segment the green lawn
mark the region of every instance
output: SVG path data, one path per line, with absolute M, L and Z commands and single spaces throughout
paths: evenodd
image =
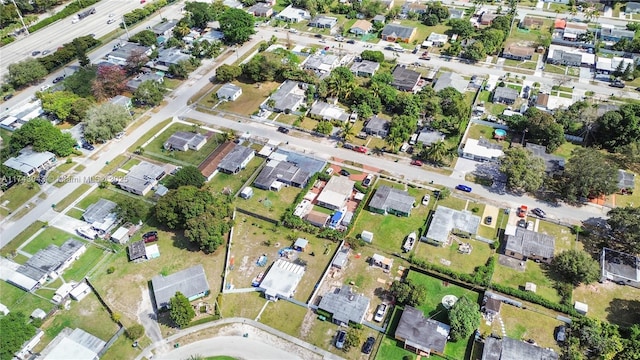
M 547 72 L 555 74 L 565 75 L 567 70 L 565 66 L 550 64 L 545 64 L 544 67 L 544 71 Z
M 133 359 L 140 354 L 141 350 L 145 348 L 151 344 L 150 340 L 145 336 L 139 340 L 139 346 L 134 348 L 132 345 L 132 341 L 125 336 L 120 336 L 99 359 L 106 360 L 110 360 Z
M 55 209 L 58 211 L 62 211 L 77 199 L 83 194 L 91 188 L 91 185 L 87 184 L 81 184 L 68 196 L 58 203 L 56 204 Z
M 69 239 L 80 239 L 78 236 L 74 236 L 63 230 L 56 228 L 52 227 L 48 227 L 28 244 L 22 248 L 22 250 L 32 255 L 41 250 L 45 248 L 51 244 L 59 246 L 61 245 Z
M 21 183 L 15 185 L 9 189 L 0 196 L 0 203 L 11 212 L 16 211 L 19 207 L 23 205 L 40 191 L 40 186 L 33 182 L 30 181 Z
M 204 160 L 208 157 L 210 153 L 214 151 L 223 140 L 220 134 L 214 133 L 207 139 L 207 143 L 198 151 L 191 150 L 183 151 L 166 151 L 163 146 L 170 136 L 178 131 L 191 132 L 196 131 L 202 134 L 206 135 L 207 131 L 182 123 L 174 123 L 150 143 L 145 148 L 144 156 L 153 157 L 161 159 L 170 162 L 174 159 L 181 164 L 190 164 L 197 167 Z
M 283 187 L 279 192 L 272 191 L 268 191 L 256 188 L 253 188 L 254 194 L 251 198 L 246 200 L 240 199 L 236 202 L 237 207 L 249 210 L 250 211 L 270 218 L 275 220 L 279 220 L 289 206 L 291 207 L 295 198 L 302 189 L 295 187 Z
M 105 250 L 92 245 L 88 245 L 85 253 L 77 260 L 73 263 L 71 267 L 64 272 L 63 277 L 68 281 L 70 280 L 81 281 L 89 272 L 99 261 L 105 254 Z
M 546 234 L 555 237 L 555 255 L 563 251 L 573 249 L 582 249 L 583 245 L 582 243 L 576 241 L 576 236 L 572 232 L 570 228 L 553 223 L 545 221 L 539 221 L 538 232 Z
M 279 301 L 275 302 L 271 302 L 262 313 L 259 321 L 269 326 L 277 329 L 297 338 L 300 337 L 301 326 L 304 318 L 308 310 L 307 308 L 297 305 L 287 301 Z
M 97 188 L 89 194 L 84 198 L 76 205 L 77 207 L 85 210 L 91 205 L 95 203 L 101 199 L 106 199 L 118 203 L 127 198 L 132 197 L 139 198 L 138 196 L 132 195 L 123 191 L 118 190 L 114 188 Z
M 417 244 L 415 249 L 417 258 L 425 259 L 434 264 L 444 267 L 443 260 L 451 261 L 449 267 L 455 271 L 469 274 L 473 273 L 476 267 L 484 265 L 492 254 L 492 251 L 489 245 L 483 242 L 474 240 L 464 240 L 472 245 L 472 252 L 469 254 L 462 254 L 458 252 L 459 244 L 454 242 L 450 246 L 444 247 L 440 246 L 436 246 L 422 242 Z
M 525 272 L 521 272 L 499 264 L 497 264 L 492 278 L 492 282 L 497 283 L 518 289 L 519 288 L 524 288 L 526 282 L 531 282 L 537 285 L 537 294 L 551 301 L 556 302 L 560 302 L 560 297 L 553 286 L 554 285 L 553 280 L 547 276 L 542 264 L 527 260 Z
M 14 252 L 18 247 L 22 245 L 22 243 L 35 234 L 39 230 L 46 224 L 40 221 L 35 221 L 19 234 L 12 240 L 2 248 L 2 255 L 6 257 Z
M 552 153 L 554 154 L 562 157 L 566 159 L 570 158 L 573 151 L 574 150 L 578 148 L 581 148 L 581 146 L 570 142 L 566 141 Z
M 120 169 L 125 170 L 129 170 L 134 166 L 140 163 L 141 161 L 142 160 L 131 158 L 133 159 L 128 160 Z M 115 174 L 114 172 L 114 176 L 118 176 Z
M 24 291 L 4 281 L 0 281 L 0 303 L 4 304 L 12 312 L 22 312 L 28 316 L 37 308 L 40 308 L 47 312 L 52 309 L 54 305 L 47 300 L 43 299 L 32 294 Z
M 130 152 L 134 152 L 140 146 L 157 134 L 166 126 L 172 122 L 172 117 L 163 121 L 154 127 L 137 140 L 128 150 Z M 102 174 L 107 172 L 103 169 Z M 124 155 L 119 155 L 122 156 Z
M 589 307 L 588 315 L 597 319 L 627 327 L 636 324 L 640 323 L 640 289 L 635 288 L 628 286 L 623 286 L 608 282 L 602 284 L 596 283 L 589 285 L 582 285 L 574 290 L 573 295 L 573 300 L 587 303 Z
M 210 181 L 208 186 L 211 191 L 216 192 L 220 192 L 227 188 L 231 190 L 234 194 L 241 189 L 242 185 L 245 184 L 258 168 L 264 161 L 263 158 L 256 156 L 247 165 L 247 167 L 236 174 L 228 174 L 220 172 Z M 238 200 L 242 202 L 242 199 Z
M 217 108 L 221 110 L 248 116 L 259 110 L 259 105 L 271 95 L 278 87 L 281 84 L 277 82 L 249 83 L 241 82 L 235 79 L 232 83 L 242 88 L 242 95 L 234 101 L 223 102 Z M 212 93 L 211 97 L 215 97 L 215 93 Z M 217 99 L 213 101 L 217 103 Z M 203 101 L 207 99 L 206 96 Z

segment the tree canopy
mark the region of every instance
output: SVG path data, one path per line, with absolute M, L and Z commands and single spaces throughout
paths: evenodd
M 410 281 L 401 281 L 395 280 L 392 284 L 390 290 L 391 294 L 395 297 L 396 301 L 401 304 L 406 304 L 412 306 L 419 306 L 423 304 L 425 300 L 427 295 L 427 291 L 426 287 L 422 284 L 415 284 Z
M 617 326 L 610 324 L 585 316 L 573 319 L 563 351 L 563 355 L 570 359 L 574 359 L 574 354 L 585 354 L 588 350 L 592 359 L 614 359 L 623 349 L 622 341 Z
M 32 145 L 34 151 L 39 152 L 49 151 L 60 157 L 64 157 L 69 155 L 73 152 L 76 142 L 69 133 L 64 133 L 49 121 L 41 118 L 37 118 L 28 122 L 14 132 L 10 139 L 10 147 L 13 152 L 17 152 L 26 146 Z
M 5 76 L 5 81 L 16 88 L 33 84 L 45 77 L 48 73 L 48 70 L 43 66 L 41 62 L 32 58 L 8 65 L 7 72 Z
M 221 64 L 216 70 L 216 79 L 220 82 L 229 82 L 239 77 L 242 73 L 242 67 L 235 65 Z
M 9 360 L 14 357 L 14 353 L 21 349 L 22 345 L 28 340 L 34 336 L 36 332 L 36 328 L 32 324 L 28 323 L 28 318 L 22 312 L 12 312 L 7 315 L 0 317 L 0 334 L 3 334 L 0 338 L 0 359 L 5 360 Z
M 507 177 L 507 188 L 512 191 L 521 192 L 532 192 L 538 190 L 543 184 L 545 172 L 545 166 L 544 162 L 541 158 L 533 156 L 530 151 L 520 147 L 516 147 L 505 150 L 504 155 L 500 159 L 500 171 L 504 173 Z
M 106 102 L 100 105 L 95 106 L 88 110 L 85 118 L 84 135 L 85 139 L 90 142 L 105 141 L 114 138 L 118 133 L 122 132 L 127 125 L 131 118 L 128 110 L 123 106 Z
M 155 212 L 157 219 L 171 229 L 184 229 L 186 238 L 191 242 L 197 244 L 202 251 L 213 252 L 224 242 L 224 236 L 230 229 L 233 222 L 231 218 L 233 210 L 230 197 L 221 194 L 213 195 L 210 191 L 192 186 L 183 186 L 170 191 L 157 202 Z
M 597 119 L 597 125 L 594 138 L 597 144 L 601 145 L 605 148 L 611 150 L 615 150 L 628 144 L 640 142 L 640 104 L 624 104 L 617 110 L 607 112 Z
M 571 249 L 554 256 L 551 263 L 551 267 L 557 275 L 567 282 L 574 284 L 572 285 L 588 284 L 597 281 L 600 275 L 600 268 L 599 263 L 595 260 L 587 253 L 581 250 L 575 250 Z
M 119 66 L 114 65 L 112 66 L 101 66 L 98 68 L 96 77 L 93 82 L 92 87 L 93 94 L 97 99 L 104 100 L 120 94 L 126 89 L 126 71 Z
M 384 55 L 382 51 L 372 50 L 365 50 L 361 53 L 360 57 L 364 60 L 372 61 L 380 63 L 384 62 Z
M 560 181 L 560 186 L 563 197 L 571 202 L 575 202 L 582 198 L 595 197 L 612 194 L 618 190 L 617 185 L 617 169 L 609 163 L 601 152 L 592 148 L 578 148 L 572 152 L 572 156 L 567 163 L 563 174 Z
M 549 153 L 554 151 L 565 142 L 564 133 L 564 129 L 562 125 L 557 123 L 551 115 L 534 107 L 529 107 L 523 115 L 515 115 L 507 118 L 507 123 L 512 131 L 525 134 L 526 141 L 545 146 Z
M 612 236 L 607 239 L 607 246 L 631 254 L 640 254 L 640 207 L 627 206 L 629 207 L 618 207 L 613 209 L 608 212 L 608 217 L 607 222 L 611 228 L 610 232 Z
M 234 44 L 241 44 L 249 40 L 250 36 L 255 33 L 254 26 L 254 16 L 241 9 L 229 8 L 219 17 L 220 29 L 224 35 L 224 39 L 225 43 L 233 45 Z
M 479 305 L 469 299 L 465 296 L 461 296 L 449 311 L 449 320 L 451 329 L 450 334 L 452 340 L 457 341 L 468 337 L 473 331 L 479 327 L 481 319 L 481 315 L 479 311 Z
M 169 314 L 171 319 L 178 327 L 183 328 L 187 326 L 195 316 L 195 312 L 187 297 L 180 292 L 176 292 L 175 296 L 170 299 L 169 304 L 170 305 Z
M 94 66 L 90 66 L 86 67 L 82 67 L 80 68 L 72 74 L 66 77 L 64 83 L 65 90 L 70 91 L 79 96 L 83 98 L 92 98 L 93 96 L 92 85 L 97 75 L 97 68 Z
M 143 200 L 127 196 L 117 201 L 116 213 L 120 219 L 126 222 L 137 223 L 140 221 L 145 221 L 147 218 L 149 210 L 149 207 Z
M 129 39 L 130 43 L 131 42 L 139 43 L 140 45 L 149 46 L 157 45 L 157 39 L 155 33 L 151 30 L 146 29 L 148 30 L 139 31 L 137 34 L 132 35 Z
M 140 84 L 136 90 L 133 95 L 134 101 L 138 104 L 142 105 L 155 106 L 159 105 L 162 101 L 167 90 L 164 86 L 156 81 L 148 80 Z
M 55 116 L 58 120 L 76 123 L 80 122 L 85 117 L 86 113 L 92 104 L 90 100 L 81 97 L 69 91 L 57 91 L 53 92 L 41 92 L 36 95 L 42 102 L 42 106 L 44 111 Z
M 170 189 L 176 189 L 182 186 L 193 186 L 197 188 L 201 188 L 204 184 L 206 179 L 205 178 L 197 167 L 193 166 L 185 166 L 176 172 L 175 175 L 169 178 L 166 185 Z

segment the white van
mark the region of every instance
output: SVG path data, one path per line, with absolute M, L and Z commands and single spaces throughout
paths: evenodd
M 332 167 L 328 167 L 330 168 L 326 169 L 325 174 L 331 176 L 333 174 L 334 170 Z

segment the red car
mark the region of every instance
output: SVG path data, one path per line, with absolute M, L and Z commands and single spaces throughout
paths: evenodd
M 517 216 L 523 218 L 527 216 L 528 207 L 524 205 L 521 205 L 517 210 Z
M 423 162 L 419 160 L 412 160 L 411 163 L 411 165 L 420 166 L 424 165 L 423 164 Z
M 366 147 L 360 146 L 356 146 L 354 150 L 361 153 L 367 153 L 367 151 L 368 151 Z

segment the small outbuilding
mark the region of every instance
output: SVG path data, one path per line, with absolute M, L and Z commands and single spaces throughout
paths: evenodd
M 371 265 L 380 267 L 385 270 L 390 270 L 393 264 L 393 259 L 389 258 L 383 256 L 378 254 L 374 254 L 371 258 Z
M 146 255 L 145 247 L 143 239 L 129 244 L 128 249 L 129 260 L 132 261 L 144 258 Z
M 372 243 L 374 235 L 373 233 L 365 230 L 363 230 L 361 234 L 361 239 L 364 241 L 368 243 Z
M 39 308 L 37 308 L 31 313 L 30 317 L 33 319 L 37 319 L 41 320 L 45 318 L 47 314 L 46 313 L 45 311 Z
M 119 244 L 123 244 L 127 242 L 128 242 L 129 238 L 129 229 L 128 229 L 124 227 L 120 227 L 110 236 L 111 240 Z
M 145 255 L 148 260 L 160 257 L 160 252 L 157 244 L 152 244 L 154 245 L 146 246 L 145 249 Z
M 241 191 L 240 196 L 241 198 L 245 199 L 249 199 L 253 196 L 254 192 L 252 188 L 250 187 L 246 187 Z
M 309 245 L 307 240 L 303 238 L 298 238 L 295 242 L 293 246 L 294 250 L 302 252 L 306 251 Z
M 83 282 L 79 284 L 74 288 L 73 288 L 69 294 L 71 298 L 79 302 L 80 301 L 86 297 L 92 291 L 90 286 L 85 282 Z
M 242 95 L 242 88 L 231 83 L 227 83 L 222 86 L 216 93 L 219 100 L 234 101 Z
M 579 313 L 583 315 L 586 315 L 588 311 L 588 304 L 576 301 L 574 305 L 575 310 Z

